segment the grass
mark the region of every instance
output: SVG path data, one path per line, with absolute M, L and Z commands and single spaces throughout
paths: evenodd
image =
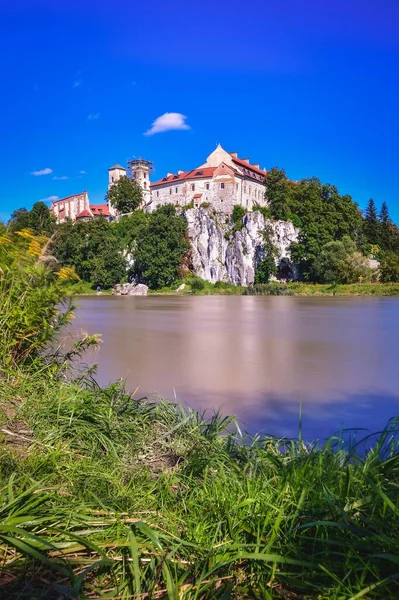
M 180 406 L 132 398 L 119 383 L 102 390 L 90 379 L 85 383 L 49 381 L 41 373 L 25 375 L 20 373 L 1 382 L 0 539 L 0 596 L 10 598 L 293 598 L 394 598 L 399 596 L 399 462 L 395 422 L 364 455 L 334 438 L 323 445 L 270 438 L 245 438 L 234 425 L 234 419 L 214 415 L 207 419 Z

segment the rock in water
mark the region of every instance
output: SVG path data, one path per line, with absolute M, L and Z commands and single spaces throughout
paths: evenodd
M 128 293 L 128 295 L 146 296 L 149 288 L 144 284 L 137 284 L 137 285 L 130 289 Z
M 263 214 L 257 211 L 252 212 L 245 215 L 242 228 L 233 232 L 231 219 L 222 213 L 211 214 L 206 209 L 188 209 L 185 214 L 188 222 L 188 230 L 192 251 L 192 261 L 195 274 L 200 277 L 212 283 L 219 281 L 225 281 L 233 284 L 246 286 L 252 284 L 254 279 L 256 261 L 261 257 L 264 240 L 263 233 L 266 227 L 270 230 L 272 242 L 278 251 L 277 262 L 283 262 L 289 266 L 289 245 L 298 240 L 298 231 L 291 222 L 279 221 L 273 221 L 264 218 Z

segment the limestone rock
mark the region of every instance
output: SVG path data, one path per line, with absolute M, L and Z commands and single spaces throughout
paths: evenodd
M 149 288 L 144 284 L 137 284 L 137 285 L 130 289 L 128 293 L 131 297 L 133 295 L 142 296 L 146 296 Z
M 271 229 L 271 239 L 278 252 L 277 262 L 286 265 L 288 269 L 294 270 L 289 259 L 289 245 L 298 239 L 298 231 L 291 222 L 280 221 L 276 222 L 265 219 L 262 213 L 256 211 L 247 214 L 244 218 L 244 226 L 236 232 L 231 233 L 231 219 L 222 213 L 211 214 L 205 210 L 200 208 L 187 210 L 185 214 L 188 222 L 188 231 L 192 249 L 192 261 L 195 274 L 200 277 L 212 283 L 223 281 L 245 286 L 252 284 L 254 280 L 255 264 L 262 257 L 263 239 L 263 232 L 266 226 Z

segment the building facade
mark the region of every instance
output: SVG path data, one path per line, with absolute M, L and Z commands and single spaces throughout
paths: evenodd
M 261 169 L 258 164 L 250 164 L 249 159 L 240 159 L 236 153 L 228 153 L 219 144 L 216 149 L 209 155 L 205 163 L 190 171 L 179 171 L 175 174 L 169 173 L 163 178 L 151 184 L 151 203 L 149 209 L 153 210 L 159 205 L 171 203 L 182 206 L 191 205 L 198 207 L 202 204 L 211 204 L 217 211 L 230 213 L 236 203 L 242 206 L 247 210 L 252 210 L 255 205 L 266 206 L 265 187 L 265 181 L 266 171 Z
M 216 149 L 208 156 L 205 163 L 190 171 L 179 170 L 176 174 L 170 173 L 158 181 L 150 182 L 150 175 L 153 169 L 153 163 L 140 158 L 128 162 L 127 169 L 118 163 L 108 169 L 108 190 L 122 178 L 126 176 L 135 180 L 141 186 L 143 197 L 143 208 L 151 212 L 159 206 L 172 203 L 177 206 L 191 206 L 211 205 L 216 211 L 230 214 L 237 203 L 250 212 L 256 206 L 266 206 L 265 181 L 266 171 L 257 164 L 251 164 L 248 159 L 239 158 L 237 153 L 228 153 L 219 144 Z M 60 224 L 68 218 L 74 221 L 79 219 L 86 220 L 99 215 L 110 219 L 118 214 L 110 204 L 91 205 L 86 191 L 79 194 L 60 199 L 52 203 L 51 209 Z

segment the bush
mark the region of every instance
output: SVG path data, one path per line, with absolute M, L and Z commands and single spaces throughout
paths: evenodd
M 246 213 L 245 209 L 240 205 L 235 205 L 232 212 L 231 217 L 233 224 L 234 230 L 237 231 L 243 228 L 244 224 L 243 219 Z
M 201 291 L 205 288 L 205 283 L 201 278 L 195 277 L 196 278 L 192 278 L 189 282 L 192 293 L 195 294 Z

